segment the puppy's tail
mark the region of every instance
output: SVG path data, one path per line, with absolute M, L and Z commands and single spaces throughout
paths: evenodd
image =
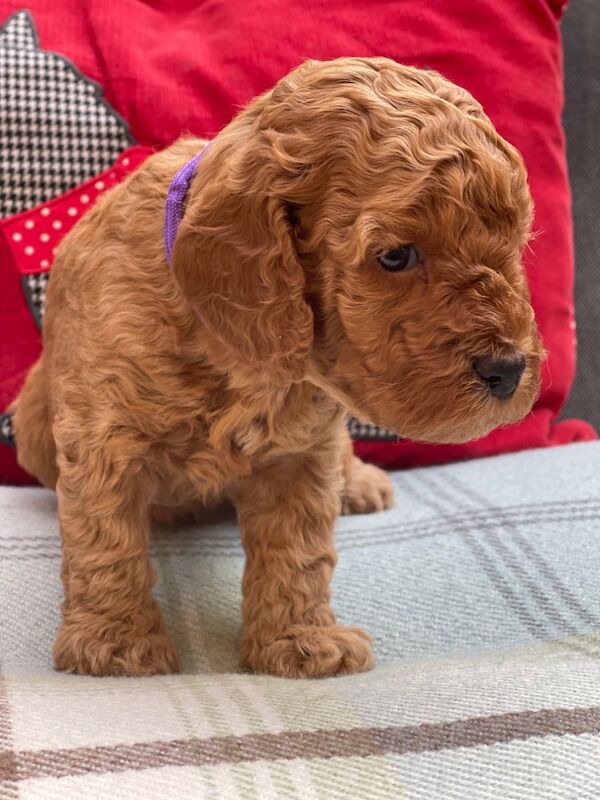
M 10 408 L 13 415 L 13 422 L 17 447 L 17 459 L 19 464 L 45 486 L 52 489 L 56 487 L 58 476 L 55 442 L 52 433 L 52 418 L 49 397 L 42 356 L 30 371 L 21 392 Z

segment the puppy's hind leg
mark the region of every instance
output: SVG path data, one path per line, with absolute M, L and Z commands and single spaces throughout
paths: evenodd
M 343 463 L 344 487 L 342 497 L 342 514 L 346 515 L 370 513 L 392 508 L 394 504 L 394 495 L 392 483 L 387 473 L 374 465 L 367 464 L 353 454 L 352 441 L 348 438 Z
M 52 416 L 49 399 L 49 391 L 45 376 L 43 355 L 30 371 L 20 394 L 10 408 L 13 418 L 17 447 L 17 457 L 19 464 L 45 486 L 54 489 L 58 478 L 58 470 L 56 462 L 56 451 L 52 428 Z

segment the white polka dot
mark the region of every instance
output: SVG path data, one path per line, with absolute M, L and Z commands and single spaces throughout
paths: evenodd
M 78 213 L 76 208 L 74 207 L 70 207 L 67 212 L 69 216 L 74 216 Z
M 50 235 L 47 233 L 42 233 L 40 236 L 40 240 L 43 242 L 48 242 L 50 239 Z
M 116 178 L 116 174 L 115 172 L 111 172 L 109 176 L 111 180 L 115 180 Z
M 50 212 L 50 209 L 48 208 L 42 208 L 40 214 L 45 217 L 49 216 Z
M 47 268 L 49 265 L 49 261 L 46 259 L 44 259 L 40 261 L 40 267 L 45 268 Z
M 24 251 L 26 255 L 33 255 L 35 251 L 33 247 L 32 246 L 29 246 L 25 247 Z
M 82 194 L 80 198 L 81 203 L 86 204 L 88 203 L 90 199 L 88 194 Z
M 52 254 L 55 255 L 56 255 L 57 249 L 56 247 L 52 249 Z
M 122 163 L 124 166 L 128 166 L 130 162 L 130 160 L 127 156 L 126 158 L 123 158 Z
M 62 228 L 62 222 L 58 220 L 55 220 L 52 224 L 53 228 L 58 229 Z
M 30 230 L 34 228 L 35 224 L 32 220 L 29 220 L 25 222 L 25 228 L 29 229 Z
M 103 181 L 99 181 L 94 184 L 94 185 L 96 189 L 100 191 L 100 190 L 104 189 L 105 185 Z
M 20 242 L 22 239 L 22 234 L 18 232 L 15 232 L 12 237 L 15 242 Z

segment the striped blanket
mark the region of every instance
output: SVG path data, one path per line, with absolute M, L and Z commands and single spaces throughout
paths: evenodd
M 237 662 L 243 558 L 234 521 L 225 518 L 204 527 L 154 533 L 153 556 L 160 577 L 156 592 L 183 658 L 182 675 L 141 679 L 97 679 L 59 674 L 51 669 L 51 649 L 61 601 L 60 550 L 53 493 L 37 489 L 0 488 L 0 797 L 28 800 L 188 800 L 286 800 L 380 800 L 567 800 L 600 798 L 600 443 L 587 443 L 448 466 L 394 473 L 397 508 L 377 515 L 340 519 L 336 532 L 340 558 L 334 582 L 334 604 L 342 621 L 362 625 L 374 634 L 378 666 L 369 674 L 324 680 L 292 681 L 240 673 Z

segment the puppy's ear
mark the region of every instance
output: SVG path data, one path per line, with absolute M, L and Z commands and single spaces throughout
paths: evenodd
M 216 140 L 200 165 L 173 250 L 173 273 L 205 329 L 208 344 L 225 366 L 249 368 L 278 384 L 302 380 L 305 373 L 313 335 L 313 316 L 305 297 L 305 275 L 294 246 L 289 208 L 282 196 L 286 181 L 268 142 L 252 147 L 237 140 L 238 146 Z

